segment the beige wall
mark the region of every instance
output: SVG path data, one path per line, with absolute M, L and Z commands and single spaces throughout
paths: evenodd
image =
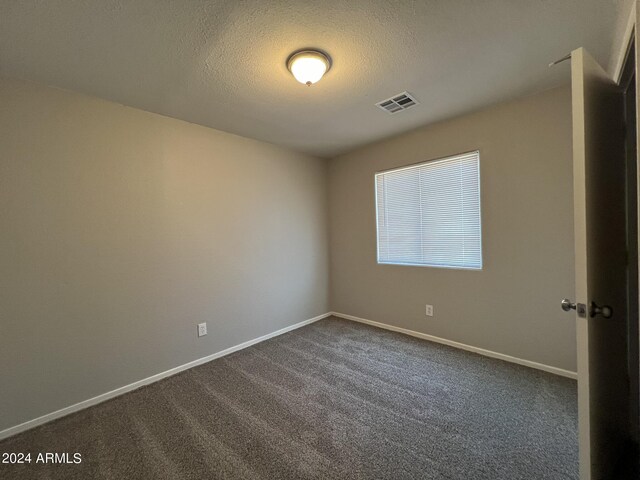
M 387 323 L 552 366 L 575 370 L 574 317 L 561 312 L 558 300 L 573 293 L 573 259 L 570 89 L 557 89 L 383 141 L 330 161 L 327 175 L 327 162 L 270 145 L 88 97 L 17 80 L 0 79 L 0 386 L 0 430 L 9 427 L 331 310 Z M 374 172 L 475 149 L 481 152 L 484 269 L 480 272 L 376 264 Z M 197 339 L 196 324 L 207 321 L 210 335 Z M 424 304 L 434 304 L 435 317 L 424 316 Z M 329 246 L 331 250 L 331 288 L 329 292 Z
M 326 162 L 270 145 L 84 96 L 21 81 L 3 79 L 0 88 L 0 430 L 329 311 L 328 282 Z M 197 339 L 196 323 L 208 322 L 209 336 Z
M 571 95 L 569 86 L 501 105 L 457 119 L 427 127 L 364 148 L 331 161 L 329 171 L 331 278 L 332 310 L 398 326 L 532 361 L 575 371 L 576 361 L 574 316 L 561 312 L 560 299 L 574 294 L 571 128 Z M 481 152 L 481 188 L 484 267 L 482 271 L 455 270 L 420 267 L 381 265 L 376 264 L 376 237 L 374 191 L 374 172 L 477 149 Z M 434 318 L 424 316 L 426 303 L 434 305 Z

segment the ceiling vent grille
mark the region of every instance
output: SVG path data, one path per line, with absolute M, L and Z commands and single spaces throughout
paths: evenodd
M 377 103 L 376 102 L 376 106 L 390 114 L 394 114 L 406 110 L 420 103 L 409 93 L 406 91 L 395 96 Z

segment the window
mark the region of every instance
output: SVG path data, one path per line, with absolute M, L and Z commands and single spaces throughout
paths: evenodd
M 378 263 L 468 269 L 482 269 L 482 263 L 479 163 L 479 152 L 476 151 L 383 172 L 376 174 L 376 192 Z

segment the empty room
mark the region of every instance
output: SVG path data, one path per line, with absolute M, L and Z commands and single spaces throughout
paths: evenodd
M 3 0 L 0 4 L 0 479 L 270 479 L 604 480 L 640 478 L 640 404 L 637 95 L 637 0 L 366 0 L 313 2 L 305 0 Z

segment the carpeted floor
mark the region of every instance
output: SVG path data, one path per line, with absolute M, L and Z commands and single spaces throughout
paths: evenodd
M 321 479 L 435 479 L 494 480 L 577 479 L 577 423 L 576 384 L 572 380 L 344 320 L 329 318 L 193 369 L 1 442 L 0 452 L 31 452 L 33 461 L 39 452 L 80 452 L 83 462 L 77 465 L 0 465 L 1 479 Z

